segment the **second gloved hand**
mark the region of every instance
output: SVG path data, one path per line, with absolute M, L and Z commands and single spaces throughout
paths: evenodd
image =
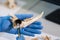
M 0 30 L 1 32 L 5 32 L 14 34 L 18 34 L 18 33 L 17 29 L 14 29 L 12 23 L 10 21 L 10 16 L 6 16 L 4 17 L 0 17 Z M 42 28 L 41 23 L 36 21 L 37 22 L 35 22 L 28 26 L 24 28 L 21 28 L 20 30 L 20 34 L 31 36 L 34 36 L 34 34 L 40 34 L 42 32 L 40 31 L 43 27 Z M 23 20 L 27 18 L 30 18 L 34 15 L 30 14 L 17 14 L 16 17 L 21 20 Z

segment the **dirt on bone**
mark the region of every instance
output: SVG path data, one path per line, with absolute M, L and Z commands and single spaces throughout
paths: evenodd
M 22 22 L 20 19 L 18 19 L 14 21 L 13 26 L 15 28 L 17 28 L 17 25 L 18 27 Z M 19 25 L 18 25 L 18 24 L 19 24 Z
M 15 20 L 16 25 L 19 24 L 23 23 L 22 22 L 20 19 L 16 19 L 18 20 Z

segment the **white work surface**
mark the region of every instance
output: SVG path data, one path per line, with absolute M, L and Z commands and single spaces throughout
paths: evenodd
M 43 33 L 41 35 L 46 35 L 45 33 L 49 33 L 47 35 L 50 34 L 50 32 L 53 32 L 51 33 L 52 36 L 51 36 L 53 40 L 55 40 L 56 38 L 59 38 L 59 37 L 56 37 L 58 35 L 58 32 L 60 32 L 60 30 L 59 27 L 60 25 L 57 25 L 58 24 L 53 23 L 42 18 L 39 21 L 41 21 L 42 22 L 42 24 L 44 26 L 43 32 L 45 32 L 45 33 Z M 7 8 L 4 8 L 4 6 L 0 6 L 0 16 L 5 16 L 8 15 L 9 13 L 12 13 L 13 14 L 13 13 L 16 13 L 18 9 L 19 10 L 19 8 L 15 10 L 7 9 Z M 0 33 L 0 40 L 16 40 L 16 38 L 17 36 L 12 34 L 8 34 L 8 33 Z M 34 14 L 33 12 L 28 12 L 26 11 L 26 13 L 33 13 Z M 57 34 L 56 36 L 53 36 L 53 35 Z M 19 13 L 23 13 L 23 11 Z M 58 29 L 57 31 L 56 29 Z M 48 32 L 47 30 L 49 30 Z M 3 10 L 2 10 L 3 9 Z M 22 9 L 21 9 L 22 10 Z M 25 11 L 25 10 L 24 10 Z M 24 12 L 25 13 L 25 12 Z M 38 35 L 37 35 L 38 36 Z M 60 40 L 60 39 L 59 40 Z

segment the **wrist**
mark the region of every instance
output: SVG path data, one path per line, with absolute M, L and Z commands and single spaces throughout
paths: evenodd
M 0 17 L 0 32 L 2 32 L 2 17 Z

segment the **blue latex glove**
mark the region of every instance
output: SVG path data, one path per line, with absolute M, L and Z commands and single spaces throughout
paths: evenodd
M 25 40 L 24 36 L 22 34 L 21 36 L 16 38 L 16 40 Z
M 34 34 L 40 34 L 42 32 L 40 31 L 43 27 L 42 28 L 41 23 L 36 21 L 37 22 L 35 22 L 28 26 L 24 28 L 20 29 L 20 34 L 31 36 L 34 36 Z M 10 21 L 10 16 L 6 16 L 4 17 L 0 17 L 0 31 L 2 32 L 6 32 L 14 34 L 18 34 L 18 33 L 17 29 L 14 29 L 11 22 Z M 21 20 L 23 20 L 27 18 L 30 18 L 34 15 L 30 14 L 17 14 L 16 17 Z M 21 40 L 21 38 L 19 39 Z M 17 38 L 18 38 L 18 37 L 17 36 Z

